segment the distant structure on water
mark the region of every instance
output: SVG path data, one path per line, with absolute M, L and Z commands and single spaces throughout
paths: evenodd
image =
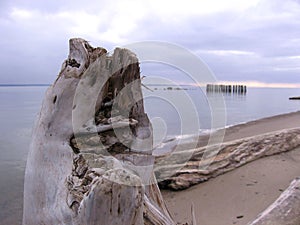
M 243 85 L 231 85 L 213 84 L 207 84 L 206 88 L 206 92 L 208 93 L 212 92 L 221 93 L 233 93 L 242 94 L 246 94 L 247 90 L 247 86 Z

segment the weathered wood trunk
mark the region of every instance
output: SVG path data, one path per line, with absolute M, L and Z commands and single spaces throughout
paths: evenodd
M 57 79 L 53 85 L 47 90 L 42 107 L 35 124 L 26 168 L 24 192 L 24 204 L 23 225 L 29 225 L 42 224 L 46 225 L 61 224 L 83 224 L 88 225 L 101 224 L 105 225 L 112 224 L 175 224 L 171 218 L 161 196 L 153 172 L 154 157 L 152 155 L 152 131 L 150 122 L 144 111 L 141 88 L 139 64 L 135 55 L 128 50 L 117 48 L 110 57 L 104 48 L 93 48 L 83 39 L 71 39 L 69 57 L 64 63 Z
M 177 190 L 180 190 L 188 188 L 193 185 L 201 183 L 239 167 L 257 159 L 268 156 L 273 155 L 292 150 L 300 146 L 300 128 L 294 128 L 265 134 L 224 143 L 217 145 L 207 146 L 194 149 L 188 149 L 188 145 L 177 146 L 177 151 L 167 155 L 163 155 L 156 158 L 155 169 L 156 176 L 162 188 Z M 212 154 L 217 151 L 219 154 Z

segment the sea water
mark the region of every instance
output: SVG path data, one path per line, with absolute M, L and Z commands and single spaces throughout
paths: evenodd
M 40 108 L 44 93 L 47 87 L 0 87 L 0 140 L 0 188 L 1 192 L 0 199 L 0 224 L 21 224 L 22 217 L 23 197 L 23 189 L 25 165 L 31 137 L 31 131 L 35 117 Z
M 217 126 L 221 124 L 227 126 L 276 115 L 300 110 L 300 101 L 291 101 L 287 98 L 291 96 L 300 96 L 300 89 L 266 88 L 249 88 L 245 95 L 214 93 L 207 94 L 201 88 L 190 86 L 182 86 L 179 88 L 160 86 L 150 86 L 151 91 L 147 89 L 143 89 L 145 97 L 145 109 L 149 117 L 153 122 L 156 133 L 163 130 L 161 140 L 165 137 L 177 135 L 182 135 L 195 132 L 191 129 L 185 129 L 190 127 L 199 128 L 200 132 L 210 130 L 213 126 L 216 120 L 222 121 Z M 30 86 L 26 87 L 6 87 L 0 86 L 0 104 L 1 108 L 0 115 L 0 166 L 1 170 L 0 177 L 0 224 L 20 224 L 22 219 L 23 189 L 24 175 L 27 153 L 28 153 L 32 127 L 37 114 L 40 109 L 43 97 L 47 87 Z
M 218 93 L 216 92 L 206 93 L 204 88 L 188 86 L 175 87 L 154 86 L 150 86 L 149 89 L 144 90 L 146 111 L 150 119 L 160 118 L 164 123 L 163 129 L 166 129 L 166 136 L 183 135 L 189 134 L 189 131 L 185 132 L 185 127 L 192 127 L 196 122 L 200 132 L 206 132 L 210 130 L 234 125 L 259 119 L 300 110 L 300 101 L 293 101 L 288 98 L 292 96 L 300 96 L 300 89 L 270 88 L 248 88 L 247 93 L 242 94 L 230 93 Z M 187 95 L 192 103 L 191 105 L 179 100 L 181 95 Z M 178 105 L 183 105 L 187 108 L 184 110 L 178 110 Z M 190 121 L 182 118 L 189 117 L 191 114 Z M 169 96 L 177 96 L 174 98 Z M 158 126 L 157 130 L 161 129 Z M 197 115 L 197 118 L 193 115 Z

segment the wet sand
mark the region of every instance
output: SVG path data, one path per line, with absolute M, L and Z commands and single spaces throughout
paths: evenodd
M 253 121 L 247 123 L 234 126 L 227 128 L 225 134 L 224 141 L 230 141 L 247 137 L 249 137 L 262 134 L 279 130 L 293 128 L 300 127 L 300 111 L 298 112 L 294 112 L 286 114 L 265 118 L 259 120 Z
M 289 152 L 257 160 L 225 174 L 201 184 L 192 187 L 186 190 L 177 192 L 167 191 L 162 191 L 164 197 L 168 207 L 175 220 L 182 223 L 191 221 L 191 205 L 194 204 L 194 210 L 198 225 L 222 225 L 237 224 L 242 225 L 254 220 L 257 215 L 278 198 L 281 193 L 290 183 L 293 179 L 300 175 L 300 147 Z M 226 129 L 224 141 L 229 141 L 284 129 L 291 128 L 300 127 L 300 112 L 297 112 L 263 119 L 239 125 Z

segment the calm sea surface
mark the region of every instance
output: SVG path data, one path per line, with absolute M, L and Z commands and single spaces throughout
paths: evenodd
M 294 96 L 300 96 L 300 89 L 294 89 L 249 88 L 246 95 L 236 95 L 206 94 L 202 92 L 200 88 L 188 87 L 181 87 L 187 90 L 176 90 L 161 86 L 151 86 L 152 92 L 145 89 L 145 108 L 157 131 L 163 130 L 162 134 L 168 136 L 192 133 L 193 130 L 185 129 L 193 126 L 195 124 L 194 117 L 196 115 L 199 121 L 199 129 L 203 131 L 212 128 L 212 118 L 214 118 L 211 113 L 215 112 L 217 116 L 220 120 L 225 121 L 225 125 L 231 125 L 266 117 L 300 110 L 300 101 L 290 101 L 287 97 Z M 22 204 L 23 179 L 33 122 L 40 108 L 41 102 L 47 87 L 0 87 L 0 103 L 1 107 L 0 116 L 0 188 L 1 192 L 0 199 L 0 224 L 21 224 L 22 214 Z M 223 114 L 223 109 L 221 108 L 224 103 L 226 115 Z
M 236 94 L 206 93 L 199 88 L 184 86 L 181 88 L 184 90 L 176 90 L 176 88 L 172 88 L 156 86 L 151 86 L 152 92 L 148 90 L 144 90 L 145 100 L 145 104 L 146 110 L 150 118 L 154 118 L 158 117 L 163 119 L 165 126 L 161 126 L 166 130 L 166 134 L 171 136 L 176 135 L 183 135 L 191 133 L 186 128 L 195 126 L 195 116 L 197 117 L 200 131 L 206 131 L 215 128 L 219 128 L 223 126 L 229 126 L 262 118 L 296 111 L 300 111 L 300 101 L 293 101 L 289 100 L 289 96 L 300 96 L 300 89 L 266 88 L 248 88 L 247 94 Z M 214 119 L 215 123 L 212 122 Z

